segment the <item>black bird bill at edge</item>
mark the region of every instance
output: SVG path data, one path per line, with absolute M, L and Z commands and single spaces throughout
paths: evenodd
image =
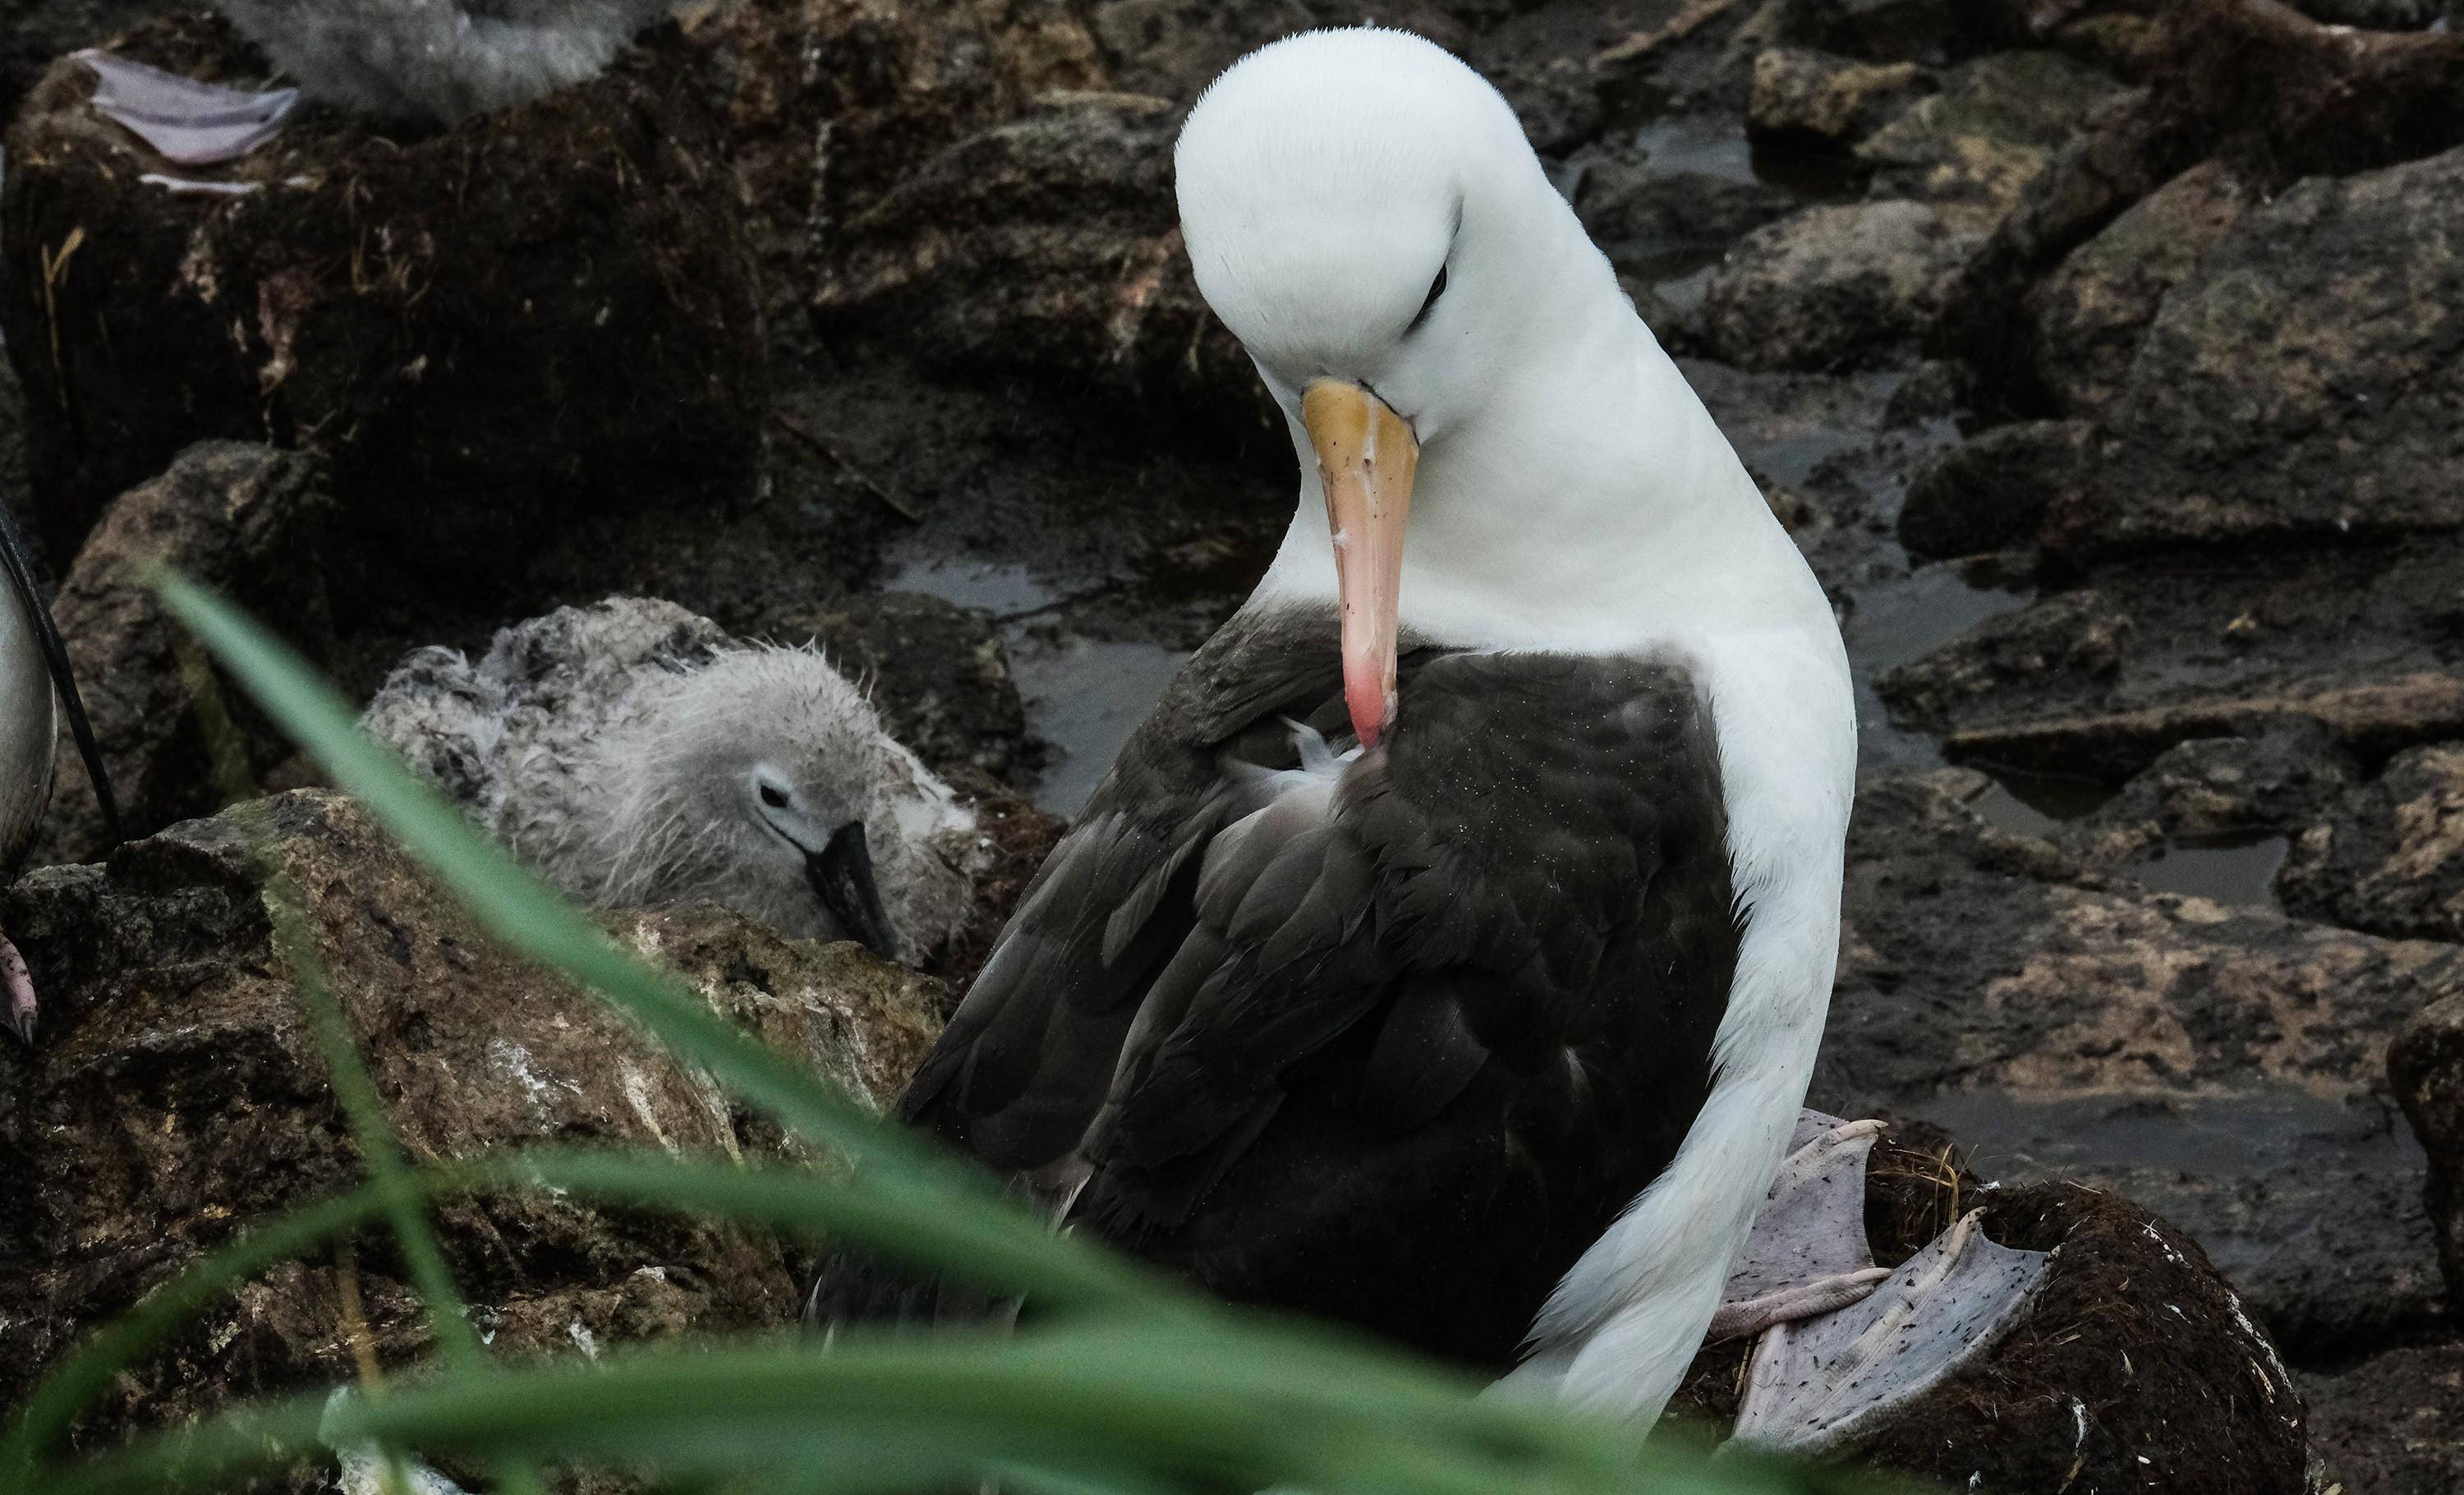
M 32 570 L 23 537 L 5 506 L 0 506 L 0 561 L 24 602 L 58 697 L 68 716 L 72 734 L 94 786 L 110 839 L 120 840 L 121 826 L 118 803 L 75 677 L 70 657 Z
M 806 873 L 808 881 L 844 934 L 856 939 L 884 959 L 899 959 L 897 939 L 878 892 L 865 824 L 859 819 L 837 828 L 821 854 L 806 853 Z

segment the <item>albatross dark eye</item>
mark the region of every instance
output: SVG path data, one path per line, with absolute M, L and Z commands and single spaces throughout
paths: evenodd
M 1425 321 L 1447 286 L 1448 278 L 1447 269 L 1442 263 L 1432 282 L 1424 301 L 1406 331 L 1415 330 Z
M 759 790 L 759 796 L 764 804 L 774 808 L 783 808 L 788 805 L 789 798 L 785 792 L 775 785 L 763 784 Z

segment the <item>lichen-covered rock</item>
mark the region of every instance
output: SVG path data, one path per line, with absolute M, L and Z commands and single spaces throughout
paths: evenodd
M 1857 146 L 1857 159 L 1872 171 L 1875 193 L 1969 209 L 1988 229 L 2011 210 L 2095 106 L 2117 91 L 2112 78 L 2056 51 L 2020 51 L 1991 55 L 1959 66 L 1944 77 L 1940 92 L 1916 102 Z
M 2464 146 L 2424 160 L 2346 178 L 2311 178 L 2242 216 L 2167 297 L 2104 416 L 2105 455 L 2092 483 L 2049 517 L 2047 542 L 2072 561 L 2179 546 L 2242 546 L 2304 537 L 2330 539 L 2464 525 L 2464 489 L 2453 480 L 2464 453 L 2464 361 L 2453 356 L 2464 321 Z
M 1889 1111 L 1947 1125 L 2013 1184 L 2068 1177 L 2116 1191 L 2159 1213 L 2201 1244 L 2288 1350 L 2334 1354 L 2433 1323 L 2445 1301 L 2420 1204 L 2423 1155 L 2390 1120 L 2387 1041 L 2428 999 L 2464 991 L 2464 949 L 2302 923 L 2265 907 L 2150 891 L 2054 842 L 1986 825 L 1970 805 L 1990 785 L 1984 776 L 1955 771 L 1870 779 L 1860 789 L 1849 846 L 1840 967 L 1810 1103 L 1840 1115 Z
M 1944 1487 L 2026 1495 L 2157 1489 L 2188 1495 L 2304 1495 L 2308 1486 L 2303 1400 L 2274 1345 L 2191 1236 L 2123 1196 L 2067 1181 L 1982 1187 L 1946 1133 L 1923 1124 L 1897 1123 L 1876 1146 L 1866 1168 L 1866 1230 L 1878 1264 L 1903 1263 L 1966 1211 L 1981 1208 L 1983 1233 L 1999 1245 L 2052 1253 L 2046 1283 L 2008 1334 L 1950 1376 L 1854 1437 L 1847 1453 L 1855 1460 Z M 1741 1343 L 1710 1344 L 1696 1360 L 1675 1408 L 1724 1425 L 1735 1417 Z
M 321 544 L 330 504 L 312 458 L 245 443 L 209 441 L 183 451 L 164 474 L 116 498 L 77 556 L 53 604 L 117 795 L 125 837 L 141 837 L 220 807 L 236 775 L 257 779 L 291 757 L 291 749 L 236 693 L 222 691 L 202 650 L 162 605 L 146 568 L 164 562 L 214 588 L 315 656 L 330 650 L 332 634 Z M 38 864 L 99 859 L 112 846 L 93 786 L 79 769 L 63 721 L 59 774 L 36 857 Z M 227 747 L 217 750 L 214 736 L 228 727 Z
M 2028 292 L 2027 311 L 2033 334 L 2035 376 L 2063 409 L 2085 414 L 2103 407 L 2127 377 L 2129 364 L 2167 294 L 2189 275 L 2199 259 L 2253 204 L 2242 179 L 2216 162 L 2194 166 L 2136 204 L 2064 259 L 2055 273 Z
M 1938 313 L 1963 265 L 1987 237 L 1985 230 L 1921 202 L 1892 200 L 1818 206 L 1757 230 L 1733 247 L 1705 288 L 1706 333 L 1719 357 L 1753 369 L 1837 369 L 1871 363 L 1916 340 Z
M 2137 632 L 2131 613 L 2092 587 L 2058 593 L 2032 606 L 1989 618 L 1940 649 L 1885 672 L 1877 685 L 1884 700 L 1909 719 L 1931 726 L 1965 720 L 1976 701 L 2016 693 L 2030 686 L 2108 679 L 2120 670 L 2124 649 Z
M 2464 1486 L 2464 1342 L 2393 1349 L 2334 1375 L 2299 1375 L 2309 1412 L 2308 1424 L 2314 1455 L 2322 1466 L 2321 1490 L 2341 1485 L 2350 1495 L 2449 1495 Z
M 542 1140 L 722 1156 L 799 1157 L 773 1124 L 736 1108 L 705 1074 L 667 1058 L 605 1003 L 497 950 L 344 798 L 305 790 L 248 804 L 121 847 L 107 864 L 40 870 L 0 895 L 0 912 L 45 992 L 47 1033 L 40 1049 L 0 1056 L 0 1405 L 13 1403 L 62 1347 L 253 1220 L 363 1177 L 286 960 L 270 940 L 263 865 L 297 888 L 313 940 L 409 1155 L 422 1162 Z M 760 1328 L 793 1320 L 801 1264 L 787 1243 L 753 1231 L 537 1193 L 443 1201 L 434 1210 L 455 1272 L 501 1352 L 539 1352 L 655 1330 Z M 844 945 L 800 944 L 708 905 L 611 917 L 617 938 L 678 972 L 717 1008 L 804 1066 L 875 1103 L 893 1096 L 936 1032 L 937 986 Z M 103 1440 L 128 1423 L 175 1423 L 236 1396 L 352 1378 L 348 1257 L 321 1253 L 244 1288 L 117 1383 L 79 1436 Z M 425 1347 L 429 1332 L 389 1252 L 362 1251 L 355 1286 L 378 1357 L 398 1364 Z
M 1774 47 L 1759 52 L 1754 60 L 1747 115 L 1748 129 L 1760 136 L 1840 145 L 1854 143 L 1933 86 L 1915 63 L 1868 64 L 1805 48 Z
M 2278 890 L 2289 909 L 2347 926 L 2390 934 L 2464 941 L 2464 743 L 2450 742 L 2410 750 L 2389 760 L 2376 780 L 2354 791 L 2333 813 L 2300 836 L 2278 878 Z
M 456 587 L 503 577 L 552 521 L 624 504 L 714 502 L 749 490 L 759 464 L 765 383 L 762 327 L 731 169 L 693 89 L 673 84 L 687 43 L 669 33 L 589 82 L 428 138 L 394 141 L 345 116 L 307 111 L 259 152 L 208 172 L 174 167 L 88 106 L 94 75 L 73 58 L 55 63 L 9 132 L 0 239 L 12 274 L 0 293 L 0 325 L 40 421 L 31 441 L 40 524 L 55 552 L 69 549 L 111 496 L 203 436 L 312 447 L 328 459 L 346 557 L 380 555 L 350 570 L 355 583 L 392 587 L 407 570 Z M 121 44 L 126 55 L 211 81 L 260 76 L 263 68 L 220 24 L 181 16 L 145 27 Z
M 2090 429 L 2084 422 L 2024 422 L 1992 428 L 1945 453 L 1912 479 L 1897 524 L 1901 540 L 1912 554 L 1926 557 L 1965 556 L 2033 542 L 2048 507 L 2061 492 L 2082 480 L 2089 458 Z
M 2316 723 L 2293 721 L 2274 724 L 2255 735 L 2193 738 L 2167 749 L 2105 804 L 2067 827 L 2064 839 L 2099 865 L 2119 865 L 2160 854 L 2167 843 L 2267 833 L 2297 833 L 2323 815 L 2361 776 L 2358 761 Z M 2287 899 L 2289 912 L 2312 913 Z M 2374 933 L 2402 934 L 2408 931 L 2374 929 Z

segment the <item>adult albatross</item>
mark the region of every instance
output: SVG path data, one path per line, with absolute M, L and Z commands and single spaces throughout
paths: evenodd
M 1202 295 L 1248 352 L 1287 421 L 1303 476 L 1295 519 L 1257 591 L 1170 686 L 1040 876 L 901 1105 L 905 1117 L 1031 1185 L 1074 1222 L 1230 1298 L 1328 1314 L 1545 1388 L 1645 1423 L 1656 1418 L 1700 1342 L 1796 1122 L 1831 991 L 1854 760 L 1853 701 L 1842 644 L 1825 596 L 1704 407 L 1645 327 L 1492 87 L 1434 44 L 1403 33 L 1361 28 L 1289 37 L 1234 64 L 1194 107 L 1176 152 L 1181 224 Z M 866 1293 L 834 1271 L 815 1293 L 825 1318 L 862 1312 Z

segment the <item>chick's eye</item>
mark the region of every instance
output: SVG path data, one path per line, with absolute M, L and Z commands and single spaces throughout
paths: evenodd
M 786 792 L 775 785 L 763 784 L 759 790 L 759 796 L 763 803 L 774 808 L 785 808 L 789 802 L 789 798 Z
M 1441 265 L 1432 282 L 1423 303 L 1411 323 L 1411 328 L 1416 329 L 1426 320 L 1447 285 L 1448 274 L 1445 266 Z

